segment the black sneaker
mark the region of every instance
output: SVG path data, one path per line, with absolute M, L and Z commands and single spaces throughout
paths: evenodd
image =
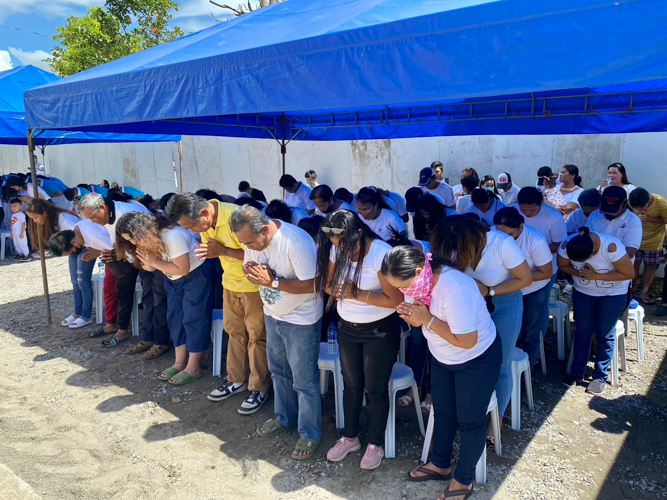
M 568 375 L 564 380 L 563 378 L 562 384 L 566 387 L 570 388 L 576 386 L 578 383 L 583 381 L 583 378 L 581 377 L 576 376 L 572 375 Z
M 250 415 L 256 412 L 261 408 L 268 398 L 268 391 L 262 394 L 261 392 L 257 391 L 250 391 L 249 395 L 238 410 L 238 413 L 242 415 Z
M 212 391 L 207 397 L 208 400 L 216 402 L 224 400 L 233 395 L 246 390 L 247 388 L 247 382 L 245 382 L 240 386 L 234 389 L 234 384 L 228 380 L 218 388 Z
M 606 386 L 606 382 L 602 380 L 592 380 L 594 381 L 590 382 L 587 388 L 586 392 L 592 394 L 596 395 L 600 395 L 603 394 Z

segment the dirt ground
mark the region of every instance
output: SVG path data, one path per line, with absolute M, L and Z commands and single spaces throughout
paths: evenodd
M 204 396 L 221 381 L 210 376 L 210 353 L 204 361 L 208 375 L 181 389 L 156 380 L 155 374 L 172 363 L 172 353 L 151 362 L 125 354 L 125 348 L 101 349 L 99 339 L 45 323 L 39 262 L 20 264 L 0 262 L 0 489 L 2 499 L 156 499 L 160 498 L 213 499 L 435 499 L 442 492 L 443 484 L 408 484 L 405 473 L 418 463 L 422 445 L 413 408 L 398 410 L 397 459 L 386 460 L 376 472 L 359 470 L 360 452 L 337 464 L 328 463 L 324 456 L 337 437 L 332 390 L 323 399 L 323 439 L 314 459 L 297 463 L 288 456 L 298 437 L 292 431 L 267 441 L 256 436 L 255 427 L 272 415 L 272 399 L 259 413 L 247 418 L 236 414 L 239 398 L 211 404 Z M 524 400 L 521 431 L 512 431 L 507 419 L 503 436 L 503 457 L 488 453 L 488 484 L 475 486 L 477 499 L 636 499 L 667 498 L 666 372 L 667 322 L 652 315 L 649 307 L 644 327 L 646 362 L 638 364 L 635 334 L 627 337 L 628 373 L 621 373 L 621 386 L 608 388 L 603 397 L 589 397 L 581 386 L 567 391 L 560 383 L 565 371 L 565 362 L 556 360 L 555 334 L 547 337 L 547 375 L 534 374 L 535 412 L 529 412 Z M 71 297 L 66 258 L 48 260 L 54 325 L 71 312 Z

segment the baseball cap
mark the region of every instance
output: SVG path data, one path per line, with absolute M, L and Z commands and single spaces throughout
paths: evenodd
M 509 173 L 503 172 L 498 176 L 497 181 L 497 187 L 500 189 L 506 189 L 511 181 L 511 176 Z
M 617 215 L 624 209 L 624 203 L 627 199 L 627 193 L 623 187 L 617 186 L 611 186 L 606 188 L 602 194 L 599 211 L 603 214 L 608 215 Z
M 428 167 L 421 169 L 419 176 L 419 186 L 424 186 L 428 185 L 431 181 L 431 180 L 436 174 L 433 168 L 429 167 Z

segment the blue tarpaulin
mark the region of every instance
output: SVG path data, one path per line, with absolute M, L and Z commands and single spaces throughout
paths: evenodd
M 57 76 L 32 66 L 21 66 L 16 68 L 0 72 L 0 144 L 19 145 L 27 146 L 27 128 L 25 115 L 23 94 L 26 90 L 58 80 Z M 164 136 L 129 134 L 95 134 L 72 131 L 44 131 L 35 138 L 36 145 L 47 145 L 78 143 L 125 142 L 154 142 L 180 140 L 179 136 Z
M 601 133 L 659 131 L 667 129 L 667 7 L 659 0 L 287 0 L 182 38 L 26 92 L 26 116 L 30 128 L 114 132 L 140 132 L 311 140 L 341 140 L 451 135 Z

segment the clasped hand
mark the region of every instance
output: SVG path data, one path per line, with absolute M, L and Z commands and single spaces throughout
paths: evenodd
M 275 276 L 269 267 L 264 264 L 261 265 L 253 261 L 249 261 L 243 267 L 244 273 L 248 281 L 256 285 L 270 288 L 275 278 Z
M 410 325 L 414 327 L 420 327 L 429 323 L 432 317 L 429 308 L 422 302 L 416 299 L 415 303 L 411 303 L 403 302 L 397 307 L 397 311 L 402 319 Z

